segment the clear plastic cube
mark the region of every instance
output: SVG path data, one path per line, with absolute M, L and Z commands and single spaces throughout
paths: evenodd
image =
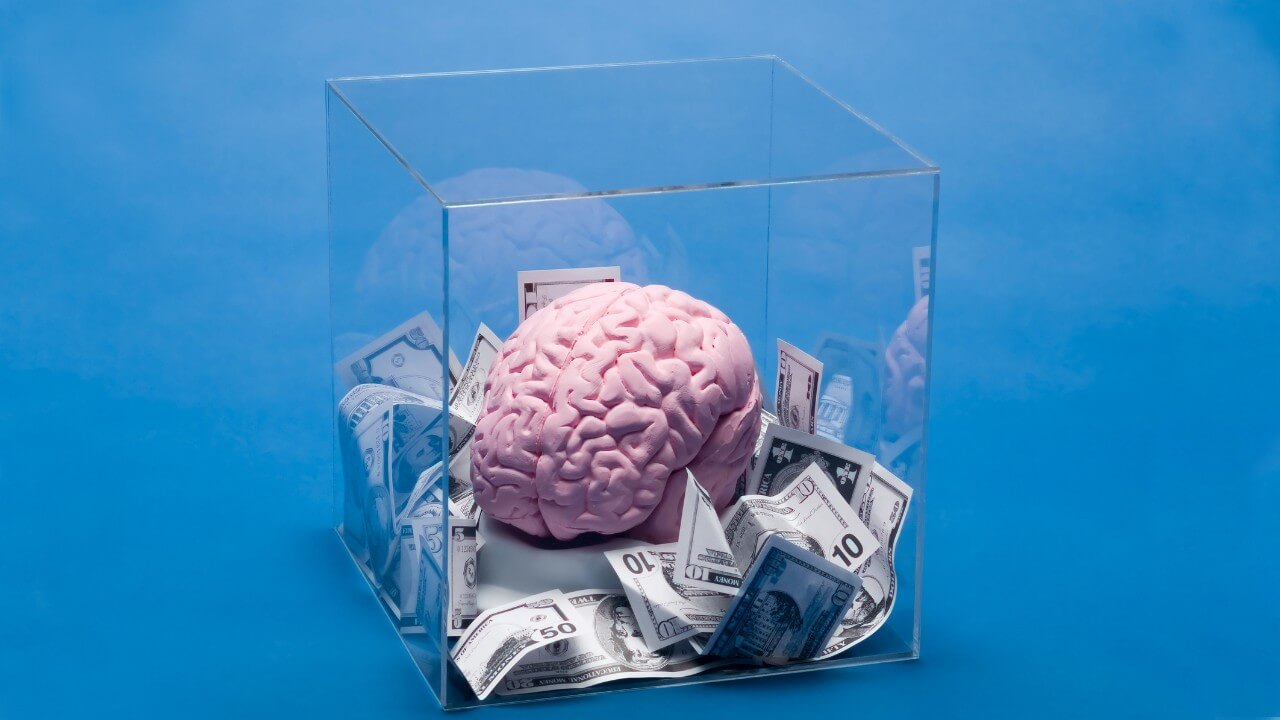
M 689 676 L 630 679 L 534 694 L 490 695 L 485 704 L 650 686 L 740 678 L 915 658 L 918 654 L 925 495 L 929 342 L 939 168 L 776 57 L 745 58 L 335 79 L 327 84 L 331 319 L 333 362 L 335 523 L 348 550 L 442 707 L 481 705 L 449 659 L 450 578 L 459 583 L 465 569 L 449 567 L 450 522 L 450 448 L 462 431 L 447 403 L 480 322 L 506 339 L 522 310 L 515 278 L 521 270 L 618 266 L 622 281 L 676 287 L 719 308 L 743 330 L 755 356 L 766 406 L 772 405 L 779 338 L 823 361 L 818 434 L 870 453 L 912 488 L 911 501 L 894 548 L 892 587 L 875 587 L 879 603 L 893 603 L 887 621 L 858 645 L 830 659 L 775 666 L 722 667 Z M 356 384 L 383 384 L 341 410 L 338 404 Z M 407 391 L 430 402 L 399 405 L 378 394 Z M 433 488 L 415 498 L 426 470 L 439 477 Z

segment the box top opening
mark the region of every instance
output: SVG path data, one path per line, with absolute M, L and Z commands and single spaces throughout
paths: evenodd
M 938 172 L 937 166 L 774 56 L 330 79 L 330 112 L 351 111 L 419 182 L 445 206 L 452 207 L 833 180 L 860 177 Z

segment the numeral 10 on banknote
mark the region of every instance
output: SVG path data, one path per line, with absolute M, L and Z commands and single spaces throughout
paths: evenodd
M 850 532 L 844 535 L 832 549 L 832 555 L 849 569 L 856 570 L 863 562 L 864 548 L 861 542 Z
M 642 553 L 627 553 L 622 556 L 623 564 L 632 574 L 639 575 L 655 570 L 656 566 Z

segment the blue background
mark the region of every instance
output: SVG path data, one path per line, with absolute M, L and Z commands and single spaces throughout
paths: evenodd
M 323 77 L 348 75 L 776 52 L 943 166 L 922 660 L 913 663 L 479 711 L 480 715 L 656 717 L 751 715 L 1173 715 L 1241 717 L 1279 714 L 1280 532 L 1280 15 L 1270 3 L 563 3 L 380 7 L 357 2 L 0 5 L 0 567 L 0 717 L 125 716 L 422 717 L 439 711 L 330 530 Z

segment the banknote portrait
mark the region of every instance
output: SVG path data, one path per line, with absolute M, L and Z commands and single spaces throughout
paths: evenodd
M 868 628 L 876 622 L 884 611 L 885 602 L 888 596 L 877 578 L 869 576 L 864 579 L 863 586 L 856 597 L 853 608 L 848 619 L 854 630 Z
M 772 496 L 785 491 L 813 463 L 834 483 L 839 495 L 848 502 L 852 496 L 857 480 L 876 459 L 871 454 L 826 438 L 813 435 L 778 425 L 771 425 L 766 429 L 760 455 L 752 469 L 752 476 L 747 480 L 747 493 Z
M 515 631 L 515 633 L 503 639 L 498 649 L 486 658 L 480 676 L 486 685 L 491 685 L 492 681 L 505 673 L 514 658 L 521 654 L 521 652 L 531 644 L 534 633 L 533 628 L 522 628 Z
M 465 562 L 463 575 L 467 588 L 475 588 L 477 576 L 476 567 L 476 559 L 470 556 Z
M 767 481 L 767 488 L 762 481 L 762 494 L 772 495 L 788 487 L 810 464 L 817 463 L 823 471 L 832 477 L 831 461 L 820 452 L 783 442 L 779 442 L 772 447 L 767 460 L 767 465 L 762 477 Z
M 663 667 L 669 662 L 669 651 L 665 648 L 656 652 L 647 648 L 633 610 L 622 596 L 612 596 L 600 603 L 594 613 L 594 630 L 598 641 L 605 652 L 619 662 L 635 670 L 655 670 Z
M 434 422 L 422 423 L 418 413 L 397 408 L 395 415 L 392 452 L 394 461 L 391 480 L 392 486 L 401 498 L 405 498 L 413 489 L 421 473 L 444 457 L 439 415 L 435 415 Z M 404 507 L 398 507 L 396 511 L 402 511 Z
M 469 406 L 479 406 L 483 398 L 484 384 L 481 382 L 469 386 L 466 391 L 465 403 Z
M 847 497 L 852 494 L 852 488 L 861 465 L 853 461 L 835 456 L 813 449 L 783 441 L 773 443 L 761 474 L 761 482 L 758 491 L 765 495 L 774 495 L 789 487 L 808 466 L 815 463 L 835 482 L 843 497 Z

